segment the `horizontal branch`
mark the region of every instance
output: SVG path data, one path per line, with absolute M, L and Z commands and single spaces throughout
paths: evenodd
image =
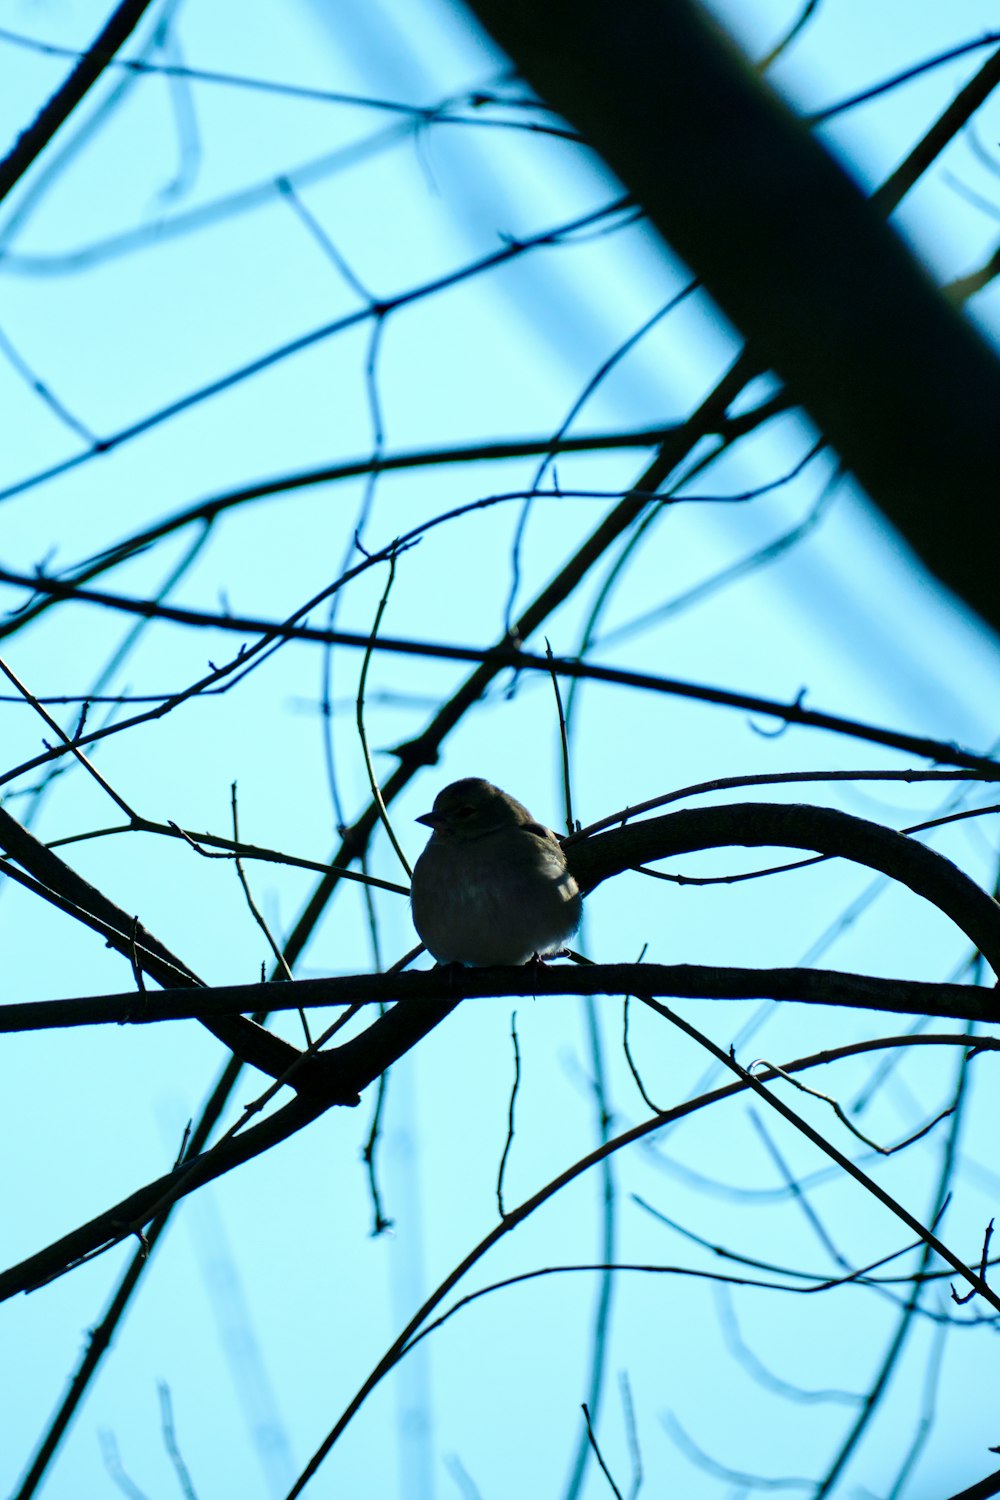
M 110 928 L 108 940 L 165 986 L 164 991 L 0 1006 L 0 1032 L 109 1022 L 137 1024 L 195 1016 L 246 1060 L 278 1077 L 299 1054 L 238 1015 L 273 1009 L 407 999 L 437 1002 L 384 1017 L 364 1035 L 337 1049 L 336 1078 L 360 1056 L 365 1080 L 378 1075 L 380 1056 L 398 1057 L 397 1029 L 417 1040 L 461 999 L 493 994 L 634 992 L 738 999 L 764 996 L 983 1020 L 1000 1019 L 995 1006 L 962 986 L 939 986 L 792 970 L 755 971 L 626 965 L 601 966 L 601 978 L 538 966 L 486 972 L 444 968 L 409 976 L 368 975 L 315 981 L 206 989 L 143 929 L 0 809 L 0 839 L 10 854 L 55 893 Z M 681 810 L 566 843 L 569 866 L 584 892 L 636 865 L 686 852 L 733 845 L 793 847 L 851 859 L 901 882 L 950 917 L 1000 974 L 1000 905 L 947 858 L 895 830 L 829 808 L 764 803 Z M 332 1060 L 314 1058 L 299 1083 L 311 1087 L 317 1067 L 325 1080 Z
M 969 985 L 874 977 L 835 970 L 614 963 L 582 966 L 522 966 L 457 969 L 448 966 L 402 974 L 363 974 L 282 982 L 113 994 L 0 1005 L 0 1034 L 110 1024 L 147 1025 L 172 1021 L 324 1007 L 398 1003 L 411 1008 L 434 1002 L 517 996 L 623 995 L 641 993 L 653 996 L 713 1000 L 773 999 L 978 1022 L 1000 1022 L 1000 1001 L 993 989 Z
M 751 714 L 773 717 L 785 723 L 825 730 L 915 754 L 940 764 L 954 765 L 996 774 L 1000 768 L 995 760 L 949 742 L 902 732 L 805 707 L 799 699 L 789 703 L 762 696 L 655 674 L 529 652 L 512 643 L 480 647 L 385 636 L 372 643 L 371 634 L 336 630 L 301 623 L 205 611 L 84 587 L 73 581 L 0 569 L 0 582 L 22 587 L 52 598 L 105 608 L 147 619 L 159 619 L 182 626 L 262 636 L 270 640 L 298 640 L 322 645 L 481 665 L 495 672 L 506 668 L 667 694 L 733 708 Z M 130 726 L 119 723 L 78 738 L 77 744 L 86 744 Z M 39 756 L 20 769 L 27 770 L 67 752 L 57 746 L 45 756 Z
M 683 424 L 669 424 L 651 428 L 597 432 L 591 434 L 526 438 L 429 449 L 415 449 L 351 460 L 288 473 L 221 492 L 187 506 L 103 549 L 63 575 L 74 584 L 82 584 L 195 522 L 207 526 L 233 508 L 261 500 L 343 480 L 437 466 L 473 464 L 563 453 L 584 453 L 656 447 L 682 428 Z M 753 428 L 753 424 L 786 403 L 779 397 L 766 402 L 762 408 L 734 419 L 719 418 L 717 434 L 733 436 Z M 38 588 L 46 596 L 0 626 L 0 638 L 12 633 L 44 611 L 57 596 Z

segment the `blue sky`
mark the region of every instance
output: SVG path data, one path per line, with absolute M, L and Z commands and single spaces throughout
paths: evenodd
M 476 89 L 507 90 L 510 100 L 406 132 L 400 110 L 156 76 L 108 75 L 0 217 L 2 474 L 4 568 L 67 569 L 167 514 L 249 483 L 370 455 L 446 446 L 550 436 L 612 353 L 687 284 L 688 273 L 640 222 L 538 250 L 390 313 L 374 342 L 370 315 L 171 417 L 170 405 L 316 330 L 614 202 L 621 189 L 575 144 L 524 130 L 523 91 L 459 5 L 183 2 L 154 61 L 425 108 Z M 280 1497 L 415 1306 L 493 1225 L 513 1066 L 508 1001 L 469 1003 L 392 1073 L 380 1170 L 393 1233 L 374 1240 L 361 1154 L 372 1106 L 337 1113 L 199 1195 L 178 1214 L 46 1484 L 52 1500 L 113 1492 L 107 1433 L 132 1483 L 157 1498 L 177 1488 L 162 1438 L 157 1382 L 168 1383 L 181 1447 L 199 1496 Z M 849 482 L 838 484 L 809 533 L 775 562 L 705 586 L 810 516 L 832 474 L 828 457 L 752 504 L 729 499 L 793 469 L 815 436 L 790 414 L 720 459 L 685 488 L 702 502 L 666 508 L 607 595 L 595 660 L 773 697 L 990 751 L 1000 666 L 995 640 L 923 571 Z M 581 1438 L 599 1277 L 583 1272 L 540 1279 L 472 1304 L 416 1349 L 361 1411 L 308 1493 L 412 1497 L 563 1493 Z M 320 713 L 325 667 L 317 646 L 286 646 L 235 689 L 103 742 L 96 764 L 147 818 L 227 835 L 235 779 L 243 838 L 322 861 L 369 796 L 353 710 L 361 653 L 334 654 L 331 721 Z M 167 1168 L 223 1061 L 219 1045 L 192 1022 L 6 1037 L 3 1263 L 17 1260 Z M 790 1401 L 732 1355 L 734 1330 L 706 1282 L 631 1272 L 616 1277 L 599 1436 L 626 1493 L 630 1447 L 619 1377 L 627 1371 L 648 1491 L 712 1497 L 741 1489 L 691 1460 L 669 1419 L 728 1469 L 783 1477 L 821 1473 L 851 1420 L 844 1400 Z M 867 872 L 834 865 L 734 886 L 675 887 L 631 873 L 606 884 L 588 903 L 584 942 L 595 959 L 756 965 L 811 963 L 901 977 L 950 979 L 967 957 L 964 938 L 909 894 L 873 885 Z M 355 528 L 370 551 L 447 508 L 532 487 L 538 459 L 436 466 L 290 491 L 226 511 L 169 593 L 188 607 L 281 619 L 356 562 Z M 633 1200 L 634 1194 L 713 1245 L 830 1275 L 837 1257 L 783 1185 L 775 1150 L 807 1181 L 823 1166 L 814 1150 L 733 1101 L 614 1157 L 616 1260 L 719 1267 Z M 577 697 L 571 744 L 576 816 L 585 821 L 711 777 L 911 764 L 898 754 L 820 733 L 775 728 L 719 707 L 589 685 Z M 254 980 L 269 957 L 231 866 L 150 835 L 111 833 L 60 852 L 215 984 Z M 3 643 L 2 654 L 35 694 L 87 694 L 109 665 L 106 693 L 172 693 L 236 651 L 241 637 L 160 624 L 127 644 L 130 620 L 65 605 Z M 400 560 L 382 632 L 485 646 L 503 634 L 519 501 L 510 499 L 432 532 Z M 987 29 L 993 8 L 826 3 L 772 73 L 798 108 L 816 110 Z M 583 1001 L 518 1004 L 522 1081 L 506 1197 L 518 1202 L 596 1142 L 593 1029 Z M 551 691 L 542 677 L 498 684 L 393 807 L 393 823 L 412 862 L 425 832 L 412 821 L 450 779 L 481 773 L 560 826 L 559 742 Z M 12 1487 L 133 1247 L 124 1245 L 2 1310 L 7 1427 L 0 1482 Z M 741 1338 L 776 1376 L 811 1387 L 864 1390 L 893 1324 L 887 1299 L 849 1290 L 832 1298 L 743 1292 L 733 1304 Z M 572 421 L 576 433 L 683 421 L 740 347 L 701 293 L 681 302 L 614 367 Z M 967 136 L 956 141 L 898 212 L 899 228 L 942 284 L 982 263 L 993 250 L 995 181 Z M 905 1496 L 942 1495 L 987 1473 L 996 1433 L 991 1340 L 959 1329 L 944 1351 L 932 1435 Z M 130 987 L 128 965 L 19 889 L 3 889 L 0 911 L 10 1001 Z M 560 456 L 557 497 L 534 503 L 525 526 L 515 610 L 536 594 L 644 465 L 643 452 Z M 822 127 L 866 189 L 886 176 L 988 54 L 964 56 Z M 682 1011 L 743 1058 L 783 1059 L 899 1029 L 876 1016 L 689 1002 Z M 466 1289 L 529 1269 L 601 1259 L 603 1180 L 592 1171 L 495 1248 Z M 380 776 L 467 668 L 377 654 L 369 672 L 366 726 Z M 924 1319 L 840 1494 L 888 1494 L 935 1370 L 934 1324 Z M 983 1056 L 973 1067 L 946 1237 L 973 1259 L 997 1198 L 989 1154 L 996 1126 Z M 122 824 L 121 813 L 79 768 L 34 795 L 34 773 L 6 782 L 5 806 L 47 840 Z M 944 1047 L 895 1066 L 861 1125 L 879 1141 L 907 1135 L 950 1098 L 960 1051 Z M 987 789 L 873 784 L 730 794 L 815 800 L 901 827 Z M 904 1231 L 853 1184 L 823 1177 L 810 1200 L 851 1265 L 901 1247 Z M 677 1103 L 717 1077 L 700 1052 L 650 1015 L 632 1014 L 632 1045 L 653 1098 Z M 376 962 L 360 894 L 341 891 L 296 969 L 300 976 L 365 971 Z M 0 39 L 0 142 L 8 144 L 63 77 L 67 63 Z M 105 19 L 99 5 L 5 0 L 0 27 L 73 49 L 86 45 Z M 593 1007 L 614 1129 L 645 1117 L 621 1049 L 621 1000 Z M 919 1215 L 929 1212 L 945 1126 L 873 1171 Z M 134 597 L 163 587 L 199 535 L 191 526 L 103 576 L 100 585 Z M 257 902 L 279 937 L 292 929 L 316 877 L 264 864 L 250 869 Z M 753 56 L 765 54 L 795 18 L 789 6 L 747 3 L 716 9 Z M 992 825 L 984 818 L 943 831 L 933 842 L 988 886 L 996 869 Z M 47 732 L 27 705 L 0 702 L 5 771 L 36 755 Z M 574 654 L 608 564 L 544 627 L 555 654 Z M 340 595 L 339 628 L 369 632 L 387 578 L 375 568 Z M 380 962 L 389 964 L 414 943 L 404 899 L 376 897 Z M 846 1101 L 868 1085 L 874 1064 L 861 1059 L 818 1083 Z M 758 867 L 758 855 L 729 850 L 683 864 L 688 875 Z M 43 483 L 38 476 L 104 438 L 150 426 Z M 995 338 L 1000 306 L 989 288 L 968 311 Z M 371 873 L 404 879 L 387 840 L 376 840 Z M 996 104 L 975 126 L 995 169 Z M 228 1120 L 259 1090 L 244 1074 Z M 832 1133 L 825 1107 L 791 1101 Z M 583 1494 L 608 1492 L 592 1463 Z

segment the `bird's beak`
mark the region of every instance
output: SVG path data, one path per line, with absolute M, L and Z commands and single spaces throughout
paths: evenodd
M 443 826 L 444 820 L 441 815 L 430 811 L 429 813 L 418 816 L 415 821 L 436 830 Z

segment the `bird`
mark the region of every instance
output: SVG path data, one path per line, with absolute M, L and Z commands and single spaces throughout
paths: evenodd
M 415 819 L 433 831 L 413 870 L 411 893 L 412 918 L 418 934 L 431 955 L 440 962 L 473 966 L 516 965 L 557 952 L 581 924 L 582 898 L 557 837 L 512 796 L 482 778 L 468 777 L 446 786 L 436 797 L 431 811 Z

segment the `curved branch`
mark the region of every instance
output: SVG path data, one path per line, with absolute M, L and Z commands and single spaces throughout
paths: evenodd
M 688 809 L 624 826 L 565 846 L 570 869 L 585 894 L 621 870 L 675 855 L 718 847 L 793 847 L 848 859 L 885 874 L 931 902 L 954 921 L 984 955 L 996 974 L 1000 975 L 1000 905 L 946 857 L 907 836 L 878 824 L 834 809 L 792 804 L 744 803 L 712 808 Z
M 852 859 L 891 876 L 934 903 L 962 928 L 996 969 L 1000 969 L 1000 906 L 945 857 L 890 829 L 831 809 L 789 805 L 738 804 L 723 808 L 684 810 L 597 835 L 568 846 L 572 870 L 587 892 L 612 875 L 647 860 L 698 849 L 730 845 L 789 845 Z M 0 1299 L 38 1283 L 79 1259 L 137 1230 L 169 1202 L 274 1144 L 339 1102 L 347 1102 L 448 1015 L 457 1003 L 460 976 L 436 971 L 412 978 L 430 984 L 436 997 L 423 1004 L 399 1005 L 358 1036 L 331 1052 L 307 1060 L 310 1088 L 283 1109 L 135 1193 L 113 1209 L 0 1276 Z M 0 826 L 12 855 L 41 863 L 40 873 L 72 883 L 74 897 L 94 889 L 28 835 L 0 808 Z M 528 981 L 536 991 L 544 988 L 544 971 L 523 973 L 510 975 L 518 985 Z M 502 971 L 474 971 L 472 982 L 494 982 Z M 101 897 L 119 924 L 125 915 Z M 441 1000 L 441 985 L 450 986 L 449 999 Z M 303 985 L 280 986 L 287 993 Z

